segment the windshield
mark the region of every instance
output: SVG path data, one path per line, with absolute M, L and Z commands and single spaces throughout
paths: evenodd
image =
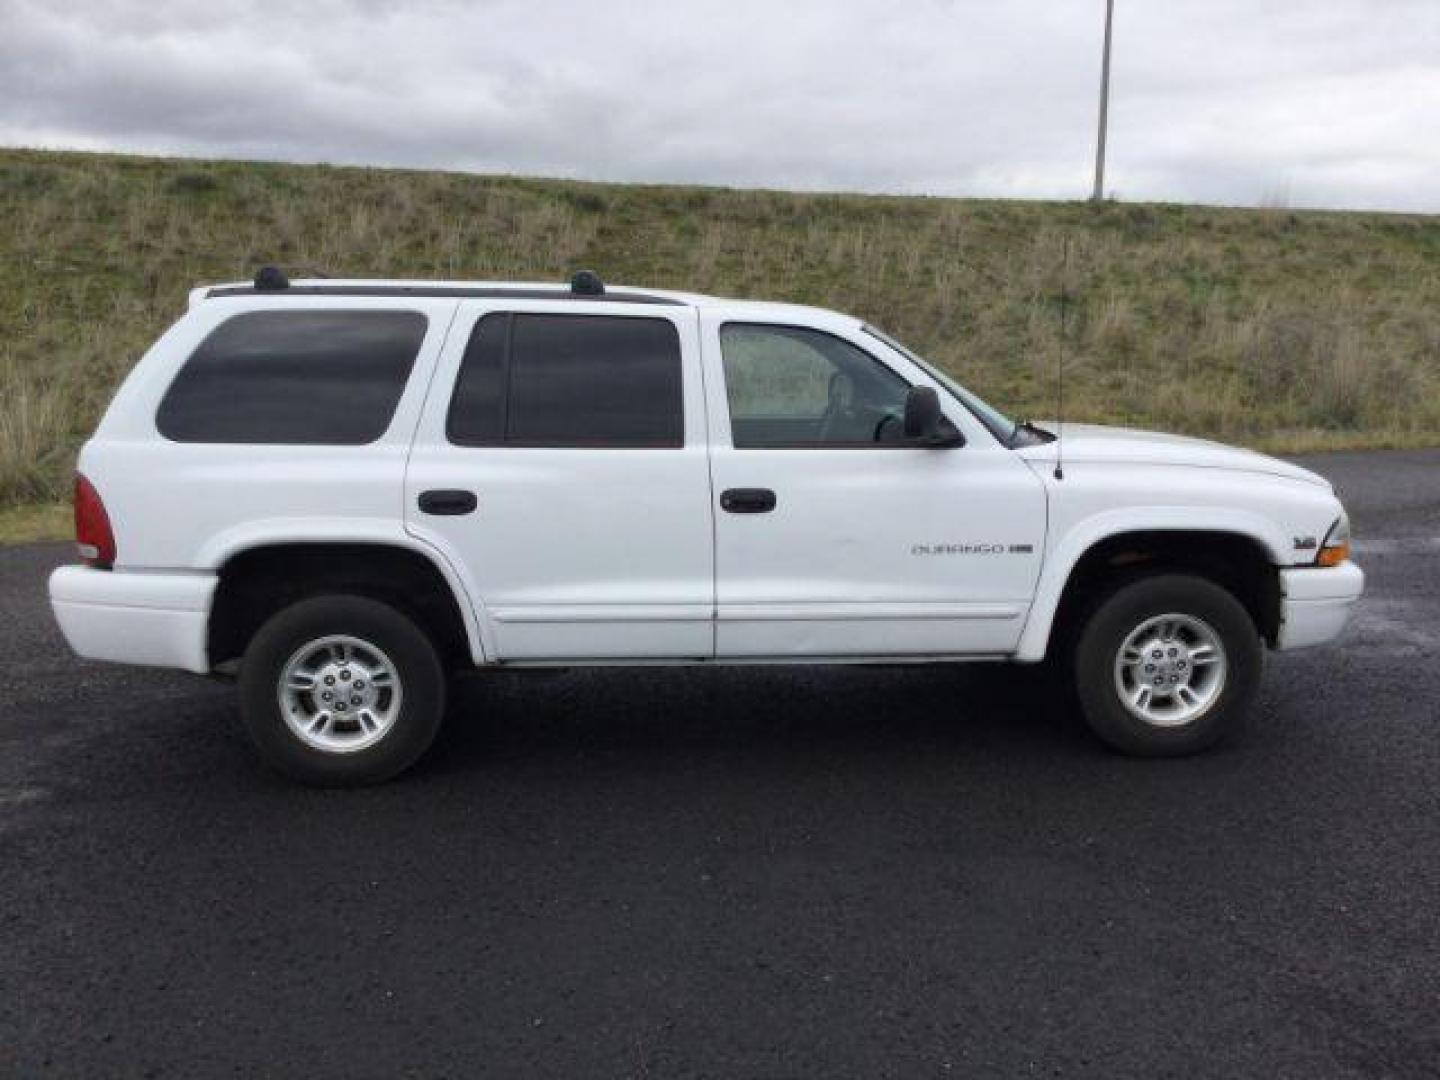
M 1018 426 L 1015 422 L 971 392 L 915 352 L 884 332 L 870 325 L 865 325 L 861 329 L 908 358 L 939 383 L 985 426 L 1001 443 L 1008 446 L 1012 445 Z

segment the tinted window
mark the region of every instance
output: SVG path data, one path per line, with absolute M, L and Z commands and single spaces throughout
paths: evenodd
M 903 438 L 903 414 L 909 383 L 862 349 L 828 333 L 800 327 L 731 323 L 722 327 L 720 335 L 733 442 L 736 447 L 847 446 L 900 443 Z
M 618 316 L 515 314 L 486 315 L 475 327 L 465 353 L 446 425 L 450 440 L 463 445 L 670 447 L 683 445 L 682 376 L 678 333 L 668 320 Z
M 426 331 L 427 319 L 417 312 L 363 311 L 260 311 L 237 315 L 218 326 L 192 354 L 168 390 L 157 414 L 157 428 L 169 439 L 184 442 L 356 445 L 376 441 L 388 427 Z
M 447 418 L 447 435 L 452 442 L 467 445 L 491 445 L 504 441 L 505 371 L 510 319 L 505 315 L 491 315 L 481 319 L 472 332 L 464 357 Z

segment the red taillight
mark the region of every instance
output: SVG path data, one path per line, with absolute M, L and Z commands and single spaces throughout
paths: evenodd
M 92 566 L 107 569 L 113 565 L 116 557 L 116 543 L 107 512 L 98 492 L 90 481 L 78 472 L 75 477 L 74 496 L 74 511 L 77 546 L 82 560 Z

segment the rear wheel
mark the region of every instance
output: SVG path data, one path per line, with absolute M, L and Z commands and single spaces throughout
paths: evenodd
M 242 718 L 261 755 L 278 770 L 302 782 L 330 786 L 376 783 L 392 777 L 412 764 L 432 743 L 444 712 L 445 674 L 430 639 L 412 620 L 394 608 L 364 596 L 332 595 L 306 599 L 281 610 L 260 628 L 245 654 L 238 679 Z
M 1198 752 L 1222 740 L 1243 722 L 1254 697 L 1264 660 L 1260 637 L 1247 611 L 1231 593 L 1204 578 L 1174 574 L 1141 578 L 1118 588 L 1093 609 L 1080 634 L 1073 656 L 1076 688 L 1085 718 L 1097 735 L 1114 748 L 1140 756 L 1176 756 Z

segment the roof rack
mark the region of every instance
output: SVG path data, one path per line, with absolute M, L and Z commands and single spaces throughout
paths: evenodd
M 576 271 L 566 290 L 504 285 L 451 285 L 397 284 L 354 282 L 347 283 L 293 284 L 279 267 L 263 266 L 256 274 L 251 285 L 228 285 L 211 287 L 203 294 L 207 299 L 261 294 L 287 297 L 320 296 L 528 299 L 589 301 L 600 300 L 624 303 L 684 306 L 684 301 L 671 297 L 638 292 L 608 290 L 598 275 L 588 270 Z
M 589 270 L 581 269 L 574 274 L 571 280 L 571 290 L 573 294 L 589 296 L 599 296 L 604 295 L 606 291 L 604 283 L 596 273 Z
M 279 267 L 268 265 L 260 268 L 255 275 L 253 286 L 255 291 L 278 291 L 288 289 L 290 285 L 289 279 Z

